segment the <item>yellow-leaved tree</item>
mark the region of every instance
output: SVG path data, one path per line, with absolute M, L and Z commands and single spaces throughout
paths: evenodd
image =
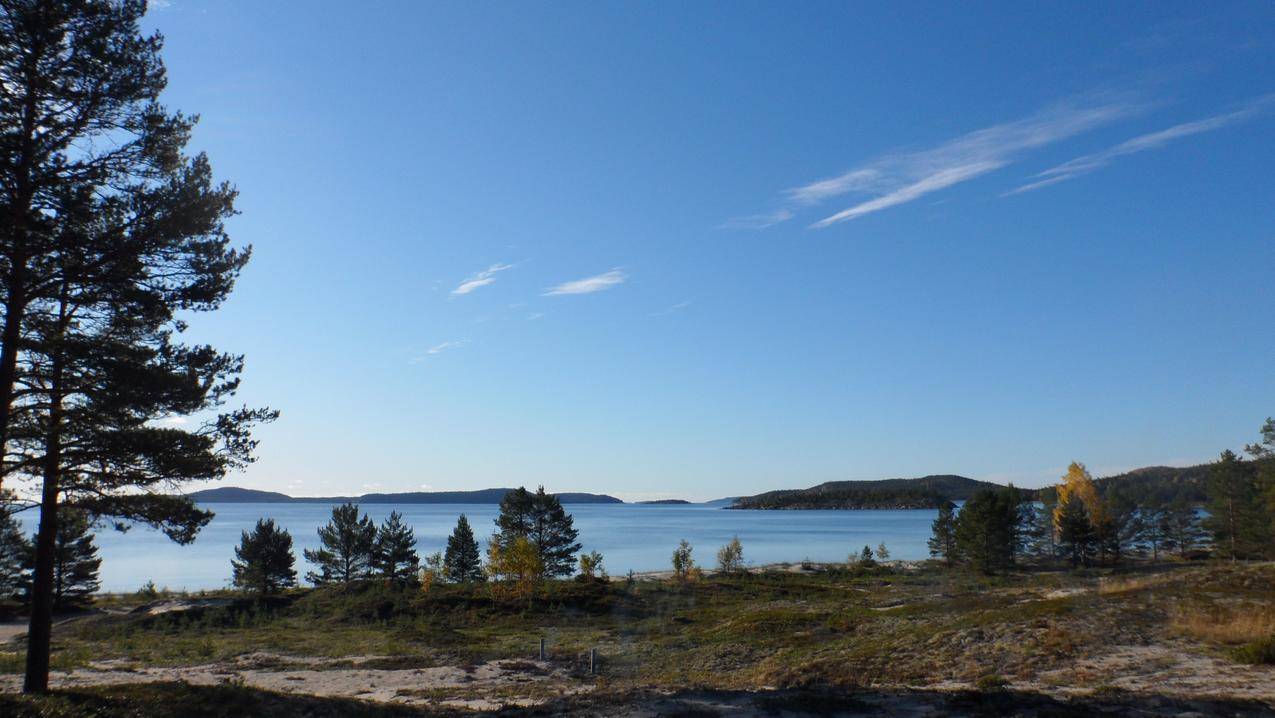
M 487 570 L 496 583 L 491 587 L 496 594 L 507 594 L 510 598 L 530 600 L 538 587 L 544 570 L 544 565 L 534 545 L 526 537 L 518 537 L 503 548 L 497 540 L 489 541 Z
M 1106 518 L 1102 499 L 1090 473 L 1082 463 L 1072 462 L 1057 489 L 1057 502 L 1054 509 L 1054 526 L 1057 531 L 1064 508 L 1073 497 L 1081 501 L 1085 506 L 1091 525 L 1100 526 Z

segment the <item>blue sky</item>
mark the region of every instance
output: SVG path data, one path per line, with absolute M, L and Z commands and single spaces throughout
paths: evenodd
M 242 400 L 283 410 L 281 421 L 261 431 L 260 462 L 226 483 L 309 495 L 538 484 L 635 498 L 713 498 L 836 480 L 955 473 L 1037 487 L 1078 459 L 1100 474 L 1142 465 L 1197 463 L 1252 439 L 1275 406 L 1275 7 L 1269 3 L 975 4 L 743 3 L 278 3 L 172 0 L 148 16 L 167 38 L 168 105 L 202 116 L 193 144 L 242 192 L 231 235 L 254 246 L 254 259 L 223 311 L 196 319 L 191 337 L 248 355 Z

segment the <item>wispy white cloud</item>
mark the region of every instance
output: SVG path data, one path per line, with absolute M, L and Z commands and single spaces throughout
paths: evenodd
M 785 195 L 795 204 L 813 205 L 842 194 L 854 193 L 877 195 L 815 222 L 811 227 L 822 228 L 912 201 L 931 193 L 978 177 L 1010 164 L 1025 152 L 1057 142 L 1129 115 L 1140 108 L 1136 105 L 1122 100 L 1095 104 L 1062 106 L 1043 111 L 1025 119 L 984 128 L 961 136 L 930 149 L 884 156 L 838 176 L 813 182 L 787 191 Z
M 427 354 L 434 355 L 450 349 L 457 348 L 466 344 L 469 340 L 461 340 L 457 341 L 447 341 L 436 345 L 427 350 Z
M 158 423 L 169 426 L 180 426 L 188 424 L 190 420 L 186 417 L 180 416 L 170 416 L 159 420 Z
M 541 312 L 535 312 L 528 315 L 526 319 L 530 321 L 538 320 L 544 317 L 546 315 Z
M 812 227 L 821 228 L 914 200 L 924 195 L 968 180 L 1004 166 L 1005 161 L 989 159 L 963 165 L 941 168 L 917 181 L 899 188 L 882 196 L 858 204 L 829 216 L 814 223 Z
M 543 296 L 573 295 L 593 293 L 611 288 L 623 283 L 627 279 L 627 275 L 618 268 L 604 273 L 586 278 L 562 283 L 545 291 Z
M 791 210 L 783 208 L 770 213 L 758 214 L 732 218 L 719 225 L 719 229 L 743 230 L 759 230 L 767 228 L 791 219 L 794 215 Z
M 690 306 L 691 306 L 692 302 L 688 300 L 686 301 L 678 302 L 663 310 L 651 313 L 650 316 L 655 317 L 668 315 L 685 309 Z
M 803 186 L 787 190 L 783 193 L 790 199 L 801 205 L 814 205 L 828 198 L 851 192 L 871 192 L 880 191 L 892 184 L 879 168 L 867 167 L 849 171 L 839 176 L 813 182 Z
M 467 339 L 446 341 L 440 343 L 429 348 L 423 353 L 415 357 L 411 361 L 412 364 L 420 363 L 430 356 L 436 355 L 454 349 L 461 347 L 469 343 Z
M 1119 157 L 1159 148 L 1171 142 L 1194 135 L 1213 131 L 1252 118 L 1275 103 L 1275 95 L 1266 95 L 1234 111 L 1213 116 L 1200 120 L 1179 124 L 1165 129 L 1135 137 L 1103 151 L 1082 156 L 1034 175 L 1032 181 L 1005 194 L 1010 195 L 1032 191 L 1088 174 L 1106 166 Z
M 497 273 L 513 268 L 515 266 L 510 264 L 495 264 L 479 272 L 464 281 L 449 293 L 452 295 L 464 295 L 472 292 L 477 289 L 495 282 Z
M 817 205 L 839 196 L 856 194 L 865 196 L 861 201 L 811 224 L 811 228 L 822 228 L 913 201 L 929 194 L 978 177 L 1006 166 L 1027 152 L 1068 138 L 1138 112 L 1145 106 L 1128 98 L 1107 98 L 1077 100 L 1052 107 L 1020 120 L 986 127 L 924 150 L 886 154 L 840 174 L 783 191 L 783 207 L 773 212 L 733 218 L 719 226 L 726 229 L 763 229 L 794 218 L 798 209 Z

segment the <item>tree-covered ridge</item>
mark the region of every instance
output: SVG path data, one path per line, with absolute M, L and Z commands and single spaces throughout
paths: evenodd
M 1192 503 L 1201 503 L 1207 500 L 1207 490 L 1213 464 L 1207 463 L 1188 467 L 1153 466 L 1141 468 L 1113 476 L 1096 479 L 1095 483 L 1100 491 L 1105 492 L 1116 482 L 1124 489 L 1140 497 L 1166 503 L 1178 497 Z M 1275 463 L 1268 458 L 1243 463 L 1239 470 L 1254 477 L 1264 462 Z
M 932 475 L 913 479 L 891 479 L 875 481 L 844 481 L 828 482 L 805 489 L 773 491 L 739 499 L 727 508 L 746 509 L 924 509 L 937 508 L 950 500 L 961 501 L 967 499 L 980 489 L 1000 489 L 1001 485 L 954 475 Z

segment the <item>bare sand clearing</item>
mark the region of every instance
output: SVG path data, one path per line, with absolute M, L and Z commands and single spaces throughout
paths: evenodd
M 275 691 L 331 697 L 347 697 L 392 703 L 444 705 L 479 710 L 492 710 L 508 705 L 535 705 L 550 699 L 590 691 L 593 684 L 573 678 L 559 666 L 540 661 L 502 660 L 473 665 L 399 669 L 360 667 L 381 657 L 363 656 L 343 660 L 294 657 L 262 652 L 240 656 L 231 662 L 172 667 L 140 667 L 125 661 L 97 661 L 84 670 L 51 673 L 51 685 L 56 689 L 95 686 L 178 681 L 196 685 L 234 684 Z M 20 675 L 0 675 L 0 691 L 18 691 L 22 685 Z
M 291 656 L 262 652 L 237 657 L 234 661 L 175 667 L 141 667 L 125 661 L 100 661 L 80 670 L 51 674 L 54 688 L 178 681 L 197 685 L 234 684 L 275 691 L 393 703 L 444 706 L 482 711 L 509 706 L 531 706 L 595 690 L 595 682 L 572 674 L 559 665 L 543 661 L 503 660 L 476 664 L 397 669 L 373 667 L 377 662 L 394 660 L 388 657 L 363 656 L 340 660 Z M 1216 698 L 1275 702 L 1275 668 L 1242 665 L 1183 650 L 1176 646 L 1113 646 L 1107 652 L 1063 670 L 1042 673 L 1031 680 L 1010 681 L 1007 689 L 1065 698 L 1117 690 L 1136 700 L 1137 695 L 1187 699 Z M 945 680 L 924 687 L 912 686 L 912 700 L 928 706 L 926 695 L 973 690 L 973 683 Z M 746 712 L 743 705 L 719 695 L 705 694 L 702 709 Z M 0 675 L 0 691 L 19 691 L 21 675 Z M 893 709 L 902 709 L 903 694 L 890 698 Z M 874 693 L 889 694 L 890 685 L 865 692 L 865 698 Z

